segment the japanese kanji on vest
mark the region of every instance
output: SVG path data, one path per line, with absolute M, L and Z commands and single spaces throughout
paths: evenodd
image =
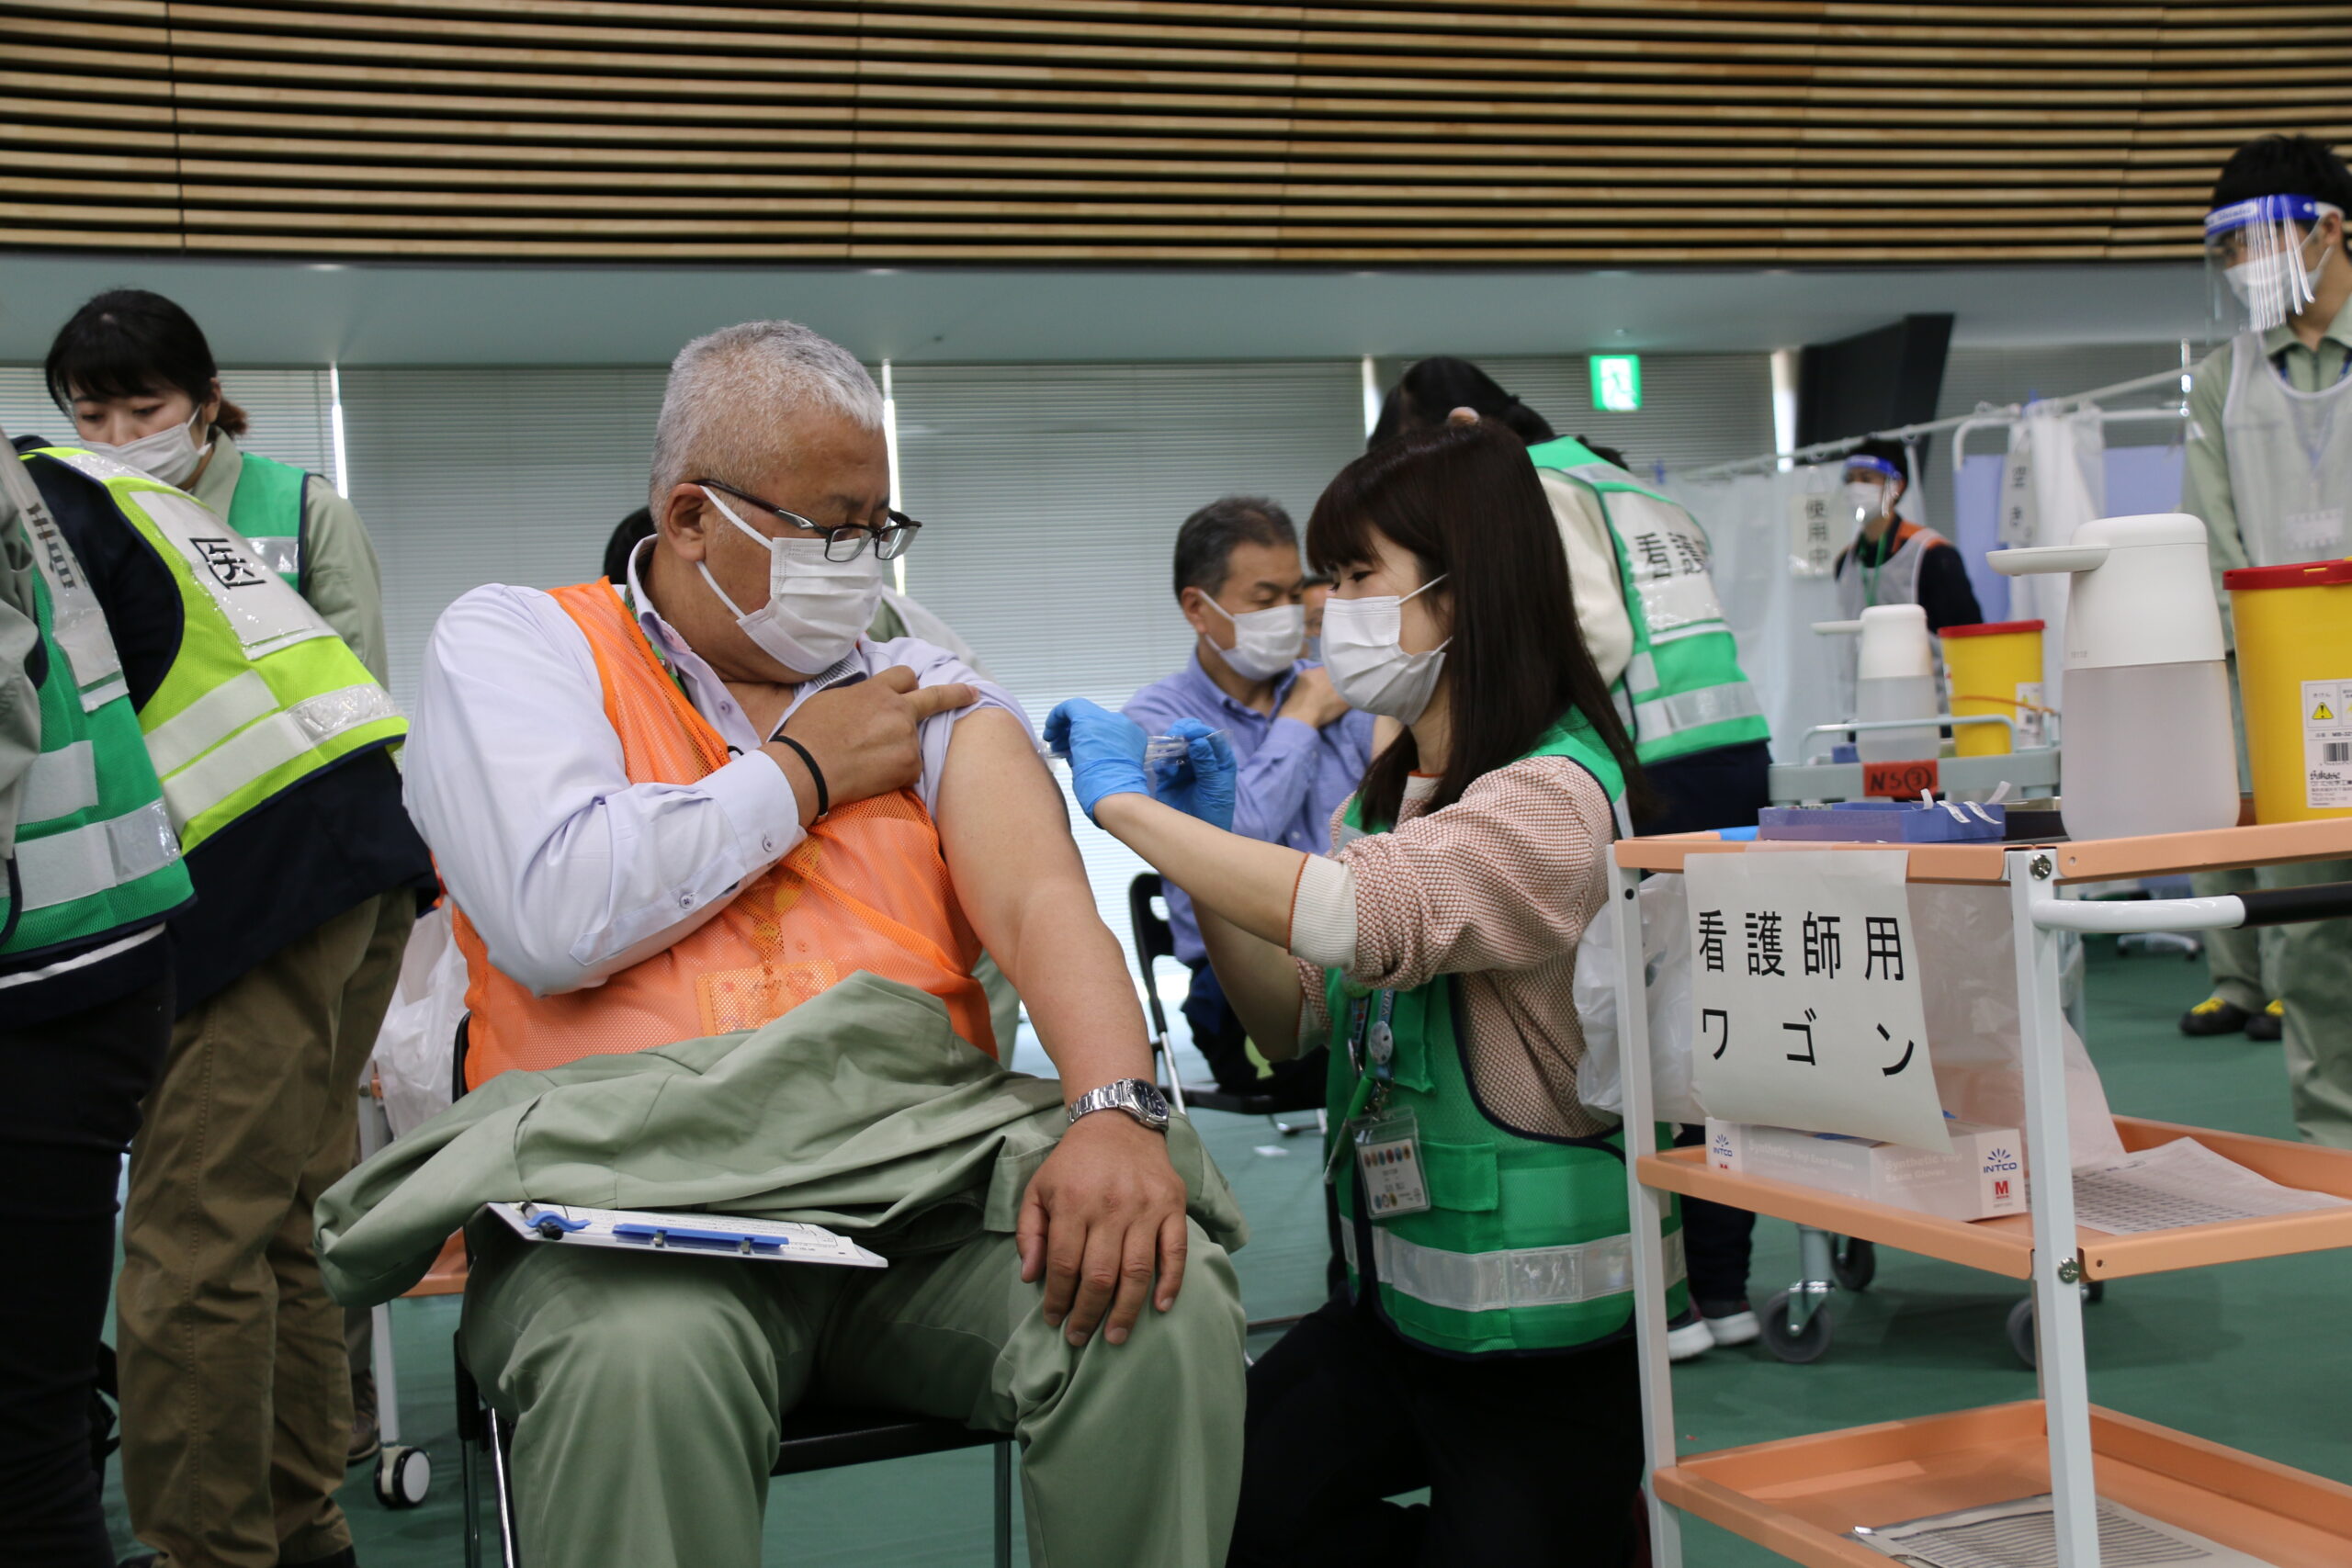
M 0 452 L 35 558 L 32 594 L 43 666 L 38 690 L 41 739 L 20 799 L 13 863 L 0 891 L 0 953 L 14 959 L 77 947 L 153 924 L 191 897 L 191 884 L 101 608 L 80 563 L 12 453 Z
M 452 923 L 469 971 L 467 1077 L 470 1088 L 508 1068 L 548 1069 L 587 1055 L 636 1052 L 696 1037 L 759 1027 L 862 969 L 940 997 L 960 1038 L 992 1056 L 997 1051 L 985 992 L 970 972 L 981 950 L 954 895 L 934 824 L 917 794 L 903 790 L 838 807 L 814 823 L 797 848 L 678 942 L 592 987 L 542 998 L 493 966 L 479 932 L 459 908 Z M 587 638 L 600 678 L 605 714 L 619 739 L 631 783 L 692 784 L 729 761 L 727 743 L 682 694 L 610 581 L 554 590 L 552 596 Z
M 1602 459 L 1573 438 L 1561 438 L 1528 449 L 1537 468 L 1561 472 L 1595 491 L 1608 524 L 1634 644 L 1624 675 L 1612 693 L 1645 765 L 1770 738 L 1759 698 L 1739 665 L 1736 640 L 1724 617 L 1709 570 L 1712 555 L 1704 532 L 1686 510 Z
M 165 677 L 138 709 L 138 720 L 184 853 L 321 772 L 364 751 L 398 745 L 408 729 L 389 695 L 332 627 L 262 561 L 243 537 L 190 495 L 109 458 L 74 448 L 47 448 L 34 455 L 65 464 L 100 484 L 171 576 L 181 604 L 181 635 Z
M 1447 975 L 1408 993 L 1371 991 L 1328 969 L 1325 989 L 1332 1021 L 1328 1092 L 1329 1137 L 1346 1143 L 1350 1121 L 1378 1100 L 1383 1113 L 1413 1112 L 1430 1208 L 1373 1222 L 1359 1201 L 1356 1161 L 1340 1157 L 1334 1174 L 1351 1287 L 1406 1337 L 1453 1354 L 1482 1355 L 1567 1349 L 1623 1333 L 1632 1320 L 1634 1285 L 1624 1129 L 1591 1139 L 1559 1140 L 1523 1134 L 1490 1117 L 1472 1078 L 1455 979 Z M 1529 755 L 1566 757 L 1593 774 L 1616 806 L 1623 796 L 1623 772 L 1587 720 L 1574 715 L 1548 732 Z M 1666 1226 L 1670 1314 L 1686 1304 L 1678 1213 Z M 1383 1066 L 1366 1043 L 1374 1024 L 1385 1026 L 1388 1060 Z M 1347 807 L 1346 826 L 1364 831 L 1360 796 Z M 1671 1128 L 1657 1125 L 1652 1147 L 1669 1146 Z

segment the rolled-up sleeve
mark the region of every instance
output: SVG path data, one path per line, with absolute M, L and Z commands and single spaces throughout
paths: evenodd
M 802 838 L 794 795 L 781 770 L 763 752 L 747 752 L 692 784 L 631 784 L 585 637 L 551 599 L 537 591 L 493 585 L 469 592 L 443 614 L 427 648 L 404 775 L 407 805 L 457 905 L 481 932 L 492 964 L 535 991 L 545 995 L 590 986 L 674 942 L 716 913 L 742 885 L 790 852 Z
M 1333 857 L 1348 871 L 1355 894 L 1354 953 L 1345 972 L 1352 982 L 1374 988 L 1409 991 L 1442 974 L 1525 970 L 1571 955 L 1606 892 L 1598 869 L 1614 831 L 1609 799 L 1591 773 L 1564 759 L 1542 756 L 1515 763 L 1480 777 L 1456 804 L 1340 847 Z

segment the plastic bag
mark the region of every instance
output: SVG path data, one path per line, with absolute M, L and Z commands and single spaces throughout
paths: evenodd
M 1914 883 L 1907 896 L 1922 967 L 1923 996 L 1930 1054 L 1939 1094 L 1946 1111 L 1961 1120 L 2024 1130 L 2025 1099 L 2015 956 L 2008 893 L 2005 887 Z M 2120 1159 L 2124 1154 L 2096 1066 L 2075 1029 L 2063 1023 L 2071 1157 L 2075 1168 Z
M 372 1053 L 386 1114 L 395 1137 L 402 1136 L 452 1104 L 456 1027 L 465 1012 L 466 966 L 453 936 L 447 901 L 417 919 L 403 954 L 401 974 Z
M 1693 1085 L 1690 953 L 1685 880 L 1679 873 L 1649 876 L 1641 885 L 1638 900 L 1643 932 L 1655 1116 L 1657 1120 L 1696 1124 L 1706 1119 Z M 1585 1049 L 1577 1077 L 1578 1099 L 1589 1109 L 1623 1117 L 1623 1062 L 1617 1023 L 1616 921 L 1605 908 L 1587 929 L 1577 951 L 1571 990 L 1583 1030 Z

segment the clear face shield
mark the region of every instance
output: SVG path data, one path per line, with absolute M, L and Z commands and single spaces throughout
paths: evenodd
M 1895 483 L 1907 478 L 1895 465 L 1873 456 L 1856 456 L 1847 458 L 1843 474 L 1843 492 L 1850 534 L 1860 534 L 1882 517 L 1891 517 L 1896 500 Z
M 2312 303 L 2330 244 L 2341 243 L 2342 209 L 2331 204 L 2301 196 L 2268 196 L 2243 201 L 2210 211 L 2205 222 L 2208 276 L 2214 319 L 2225 337 L 2248 327 L 2261 333 L 2282 325 Z

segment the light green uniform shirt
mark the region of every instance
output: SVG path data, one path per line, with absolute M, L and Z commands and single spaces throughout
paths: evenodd
M 388 683 L 387 647 L 379 563 L 365 526 L 356 511 L 324 479 L 313 474 L 304 491 L 305 598 L 343 638 L 379 683 Z M 212 453 L 190 491 L 220 517 L 227 518 L 244 459 L 234 440 L 216 433 Z
M 2228 596 L 2221 585 L 2223 572 L 2251 565 L 2240 531 L 2222 424 L 2232 370 L 2232 345 L 2225 344 L 2195 367 L 2192 377 L 2181 508 L 2203 521 L 2208 532 L 2210 558 L 2225 636 L 2233 639 Z M 2266 333 L 2263 348 L 2274 365 L 2282 366 L 2289 387 L 2298 392 L 2313 393 L 2335 385 L 2352 355 L 2352 301 L 2330 323 L 2316 349 L 2305 345 L 2289 324 Z

